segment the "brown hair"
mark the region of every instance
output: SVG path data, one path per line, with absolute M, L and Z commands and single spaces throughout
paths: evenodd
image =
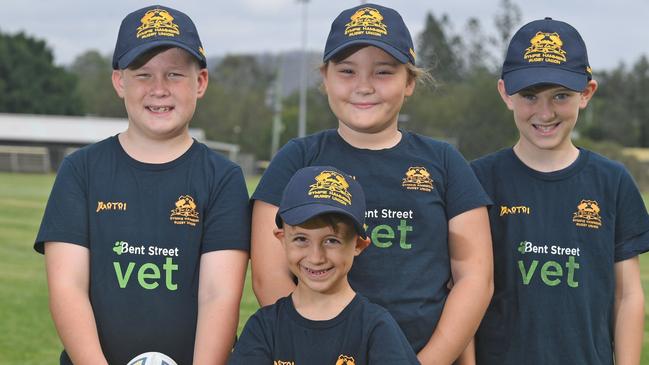
M 334 232 L 339 235 L 345 240 L 352 240 L 358 233 L 355 228 L 353 221 L 350 217 L 336 213 L 327 213 L 318 215 L 298 225 L 301 227 L 312 228 L 327 226 L 331 227 Z

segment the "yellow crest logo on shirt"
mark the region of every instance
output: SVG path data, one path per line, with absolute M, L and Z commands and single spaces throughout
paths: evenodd
M 384 35 L 388 35 L 388 31 L 387 27 L 383 22 L 383 17 L 378 10 L 370 7 L 364 7 L 355 12 L 350 18 L 351 21 L 345 25 L 345 35 L 351 37 L 361 35 L 371 35 L 380 37 Z
M 566 62 L 567 58 L 566 59 L 567 54 L 565 50 L 563 50 L 563 42 L 561 39 L 559 34 L 555 32 L 553 33 L 537 32 L 535 36 L 530 41 L 531 45 L 525 50 L 524 59 L 530 63 L 547 62 L 547 63 L 560 64 Z
M 416 167 L 409 167 L 405 174 L 405 176 L 402 180 L 402 186 L 409 190 L 418 190 L 422 191 L 429 192 L 433 190 L 433 181 L 430 176 L 430 174 L 425 167 L 414 166 Z
M 136 37 L 138 38 L 145 39 L 154 36 L 163 36 L 174 37 L 180 34 L 180 30 L 178 25 L 173 23 L 174 18 L 168 11 L 158 8 L 147 11 L 141 19 L 141 24 L 137 29 Z
M 344 176 L 334 171 L 329 171 L 325 170 L 315 177 L 316 183 L 310 185 L 308 195 L 316 198 L 333 200 L 343 205 L 350 205 L 352 201 L 352 194 L 348 191 L 349 185 Z
M 341 354 L 338 358 L 335 365 L 355 365 L 355 361 L 353 357 Z
M 600 228 L 602 224 L 602 220 L 600 214 L 600 208 L 597 202 L 593 200 L 582 199 L 577 207 L 577 211 L 573 215 L 573 221 L 577 227 L 584 227 L 596 229 Z
M 295 362 L 293 361 L 287 361 L 275 360 L 274 362 L 273 360 L 273 365 L 295 365 Z
M 192 226 L 196 226 L 197 223 L 199 223 L 199 214 L 197 210 L 196 211 L 197 206 L 194 200 L 190 195 L 184 195 L 179 197 L 175 204 L 175 208 L 171 210 L 170 220 L 175 224 L 182 225 L 186 224 Z

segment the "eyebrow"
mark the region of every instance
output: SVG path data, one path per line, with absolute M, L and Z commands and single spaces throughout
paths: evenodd
M 399 63 L 392 61 L 378 61 L 373 63 L 374 66 L 388 66 L 397 67 Z M 357 65 L 356 63 L 351 61 L 345 60 L 342 61 L 334 63 L 337 65 L 345 64 L 348 65 Z

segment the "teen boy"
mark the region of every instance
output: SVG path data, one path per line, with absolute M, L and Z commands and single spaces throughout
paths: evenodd
M 289 268 L 297 279 L 296 289 L 287 297 L 281 298 L 274 304 L 261 308 L 247 322 L 228 364 L 355 364 L 418 364 L 416 355 L 395 321 L 385 309 L 370 302 L 351 288 L 347 276 L 353 261 L 369 243 L 364 227 L 365 197 L 359 183 L 352 177 L 332 167 L 311 166 L 298 170 L 285 187 L 276 218 L 275 236 L 281 241 Z
M 204 95 L 208 82 L 205 54 L 193 21 L 182 12 L 163 6 L 150 6 L 127 15 L 121 24 L 114 53 L 112 81 L 117 94 L 124 100 L 129 120 L 128 129 L 118 135 L 82 149 L 66 158 L 58 173 L 34 248 L 45 255 L 52 316 L 65 350 L 61 357 L 61 364 L 125 364 L 136 355 L 146 352 L 163 352 L 179 364 L 204 363 L 224 363 L 234 342 L 249 245 L 249 218 L 248 197 L 240 168 L 190 137 L 188 126 L 196 107 L 196 101 Z
M 524 25 L 512 38 L 497 87 L 505 104 L 512 112 L 520 136 L 516 145 L 475 161 L 472 166 L 494 203 L 490 213 L 495 265 L 495 295 L 477 334 L 477 363 L 485 364 L 614 364 L 639 364 L 643 334 L 643 294 L 639 274 L 638 255 L 649 250 L 649 219 L 642 199 L 631 177 L 622 165 L 574 145 L 570 138 L 580 110 L 585 108 L 598 87 L 592 78 L 585 45 L 579 33 L 570 24 L 546 18 Z

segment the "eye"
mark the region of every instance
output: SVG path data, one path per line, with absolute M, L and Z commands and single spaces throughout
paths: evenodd
M 184 77 L 184 75 L 180 73 L 175 72 L 171 72 L 167 75 L 171 78 L 177 78 Z
M 341 68 L 337 70 L 338 73 L 346 75 L 352 75 L 354 74 L 354 70 L 350 68 Z
M 525 100 L 530 101 L 534 101 L 537 99 L 537 95 L 532 93 L 521 93 L 520 96 Z
M 325 245 L 334 246 L 340 245 L 342 243 L 338 238 L 334 237 L 328 237 L 330 238 L 326 238 L 324 242 Z
M 298 235 L 293 237 L 292 242 L 296 245 L 300 247 L 306 246 L 308 242 L 307 238 L 306 237 L 301 235 Z
M 393 75 L 395 73 L 394 70 L 390 69 L 381 69 L 376 71 L 376 73 L 379 75 Z
M 137 73 L 136 75 L 135 73 L 135 78 L 140 79 L 146 79 L 150 78 L 151 75 L 147 73 Z
M 571 94 L 563 92 L 561 93 L 555 94 L 554 97 L 555 100 L 560 101 L 566 100 L 570 98 Z

